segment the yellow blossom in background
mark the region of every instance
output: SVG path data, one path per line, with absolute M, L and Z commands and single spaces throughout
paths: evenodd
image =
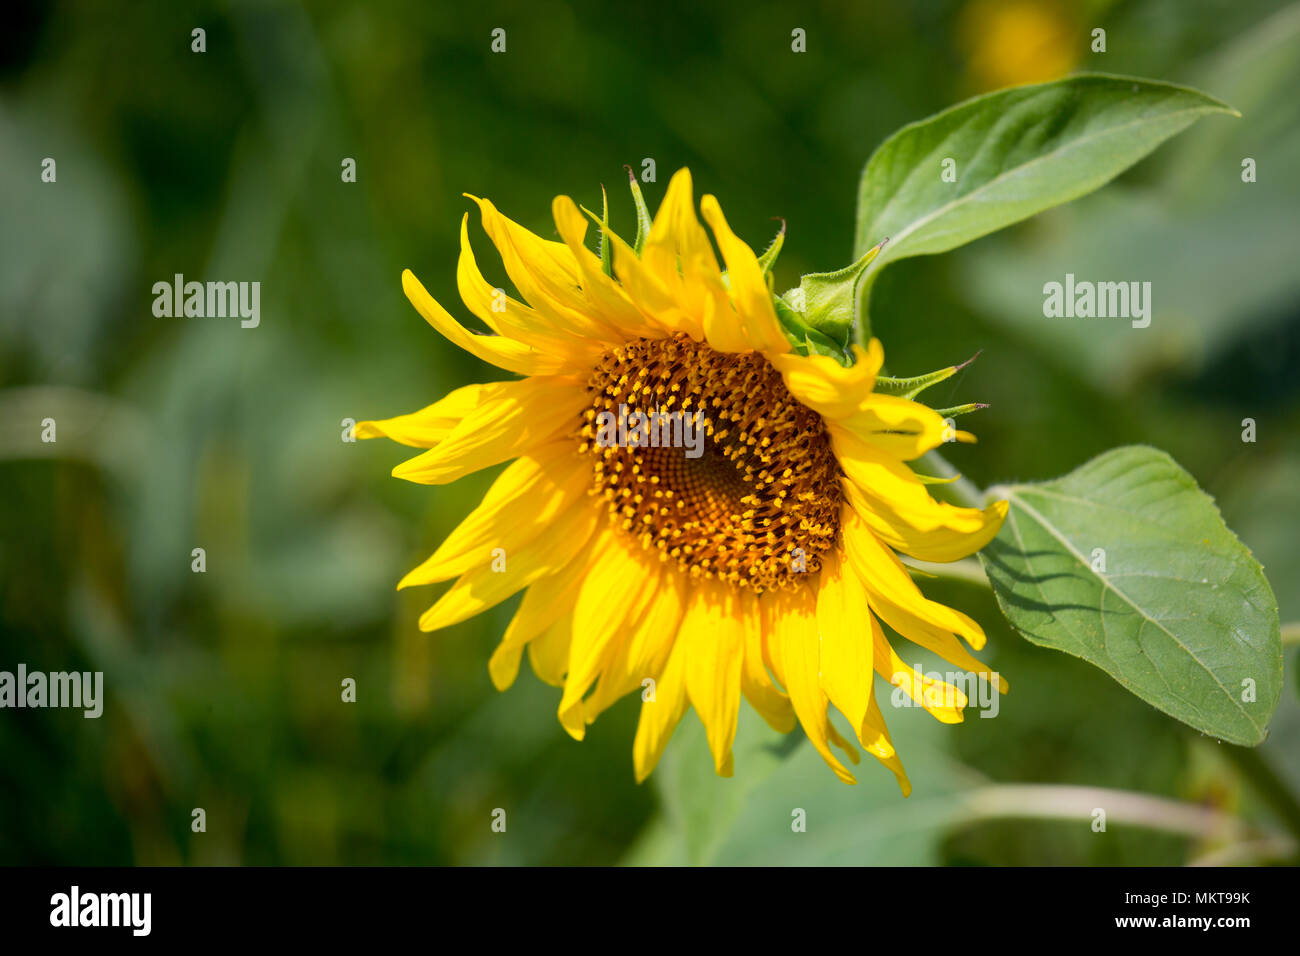
M 957 30 L 957 39 L 966 60 L 969 81 L 976 92 L 1011 86 L 1049 81 L 1064 76 L 1077 66 L 1087 40 L 1062 5 L 1048 0 L 974 0 L 962 10 Z

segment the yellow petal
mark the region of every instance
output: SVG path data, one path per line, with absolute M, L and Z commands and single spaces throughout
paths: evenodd
M 686 685 L 689 699 L 703 723 L 716 770 L 721 775 L 730 776 L 731 756 L 738 718 L 743 650 L 743 632 L 730 584 L 707 578 L 696 583 L 681 624 L 677 642 L 686 644 Z
M 523 644 L 507 644 L 503 641 L 495 649 L 489 661 L 489 672 L 491 680 L 498 691 L 503 691 L 509 688 L 517 677 L 525 647 Z
M 654 700 L 643 700 L 633 747 L 635 776 L 638 783 L 643 782 L 656 766 L 673 731 L 686 711 L 688 704 L 684 670 L 687 651 L 683 641 L 675 641 L 664 668 L 656 684 Z
M 576 435 L 581 412 L 589 402 L 584 387 L 569 379 L 536 377 L 514 382 L 491 383 L 479 394 L 483 401 L 446 435 L 437 446 L 395 467 L 392 475 L 417 483 L 445 484 L 471 473 L 517 456 L 570 430 Z
M 722 352 L 745 352 L 753 350 L 753 346 L 743 331 L 739 318 L 730 304 L 723 296 L 705 298 L 702 303 L 702 325 L 706 341 L 712 349 Z
M 499 603 L 523 588 L 562 569 L 587 545 L 601 515 L 588 501 L 581 501 L 555 519 L 551 533 L 543 535 L 523 546 L 515 553 L 505 555 L 505 571 L 494 570 L 491 565 L 480 566 L 462 575 L 420 619 L 420 630 L 434 631 L 468 619 Z
M 503 383 L 476 384 L 454 390 L 442 399 L 416 412 L 382 420 L 358 422 L 354 429 L 355 437 L 364 439 L 383 436 L 412 447 L 432 448 L 446 437 L 463 419 L 482 403 L 499 394 L 495 386 Z
M 539 636 L 527 644 L 530 663 L 538 678 L 549 685 L 558 687 L 564 684 L 568 663 L 572 634 L 572 613 L 567 613 L 562 615 Z
M 525 344 L 503 336 L 477 335 L 466 329 L 433 299 L 409 269 L 402 272 L 403 288 L 410 302 L 433 327 L 455 345 L 484 361 L 504 369 L 524 375 L 548 375 L 569 367 L 564 357 L 537 351 Z
M 657 272 L 648 267 L 630 246 L 614 233 L 606 235 L 611 247 L 615 274 L 649 322 L 669 332 L 687 334 L 698 341 L 702 338 L 701 315 L 683 307 L 680 302 L 677 288 L 665 285 Z
M 532 641 L 544 633 L 561 617 L 571 615 L 579 586 L 590 564 L 590 554 L 579 553 L 558 573 L 540 579 L 528 588 L 500 643 L 489 662 L 489 673 L 497 690 L 504 690 L 512 683 L 517 673 L 520 652 Z
M 893 772 L 904 797 L 910 796 L 912 788 L 901 761 L 895 750 L 876 700 L 873 687 L 866 719 L 858 734 L 865 750 Z
M 830 700 L 849 720 L 855 731 L 862 726 L 867 713 L 871 692 L 873 665 L 873 648 L 867 592 L 859 577 L 850 569 L 844 569 L 838 553 L 832 552 L 823 559 L 817 598 L 817 623 L 820 633 L 820 685 Z
M 783 376 L 786 386 L 798 401 L 828 419 L 837 420 L 853 415 L 862 403 L 870 398 L 883 361 L 883 350 L 878 340 L 873 338 L 865 350 L 856 344 L 852 346 L 854 364 L 846 368 L 830 356 L 789 354 L 769 357 L 769 361 Z
M 457 283 L 460 294 L 467 307 L 493 330 L 556 358 L 563 367 L 579 370 L 589 368 L 607 344 L 599 339 L 577 334 L 553 322 L 537 311 L 507 295 L 504 289 L 493 286 L 480 272 L 469 239 L 467 214 L 462 220 L 460 241 L 461 247 L 457 270 Z
M 622 535 L 607 529 L 600 533 L 592 565 L 580 586 L 573 614 L 573 631 L 567 679 L 558 712 L 562 724 L 574 739 L 582 739 L 587 721 L 581 700 L 602 671 L 612 642 L 623 639 L 627 628 L 635 622 L 655 595 L 647 586 L 645 569 L 648 558 L 637 544 L 630 542 Z
M 849 481 L 843 488 L 858 514 L 878 537 L 892 548 L 921 560 L 940 562 L 953 561 L 977 552 L 996 536 L 1006 515 L 1008 506 L 1004 501 L 996 502 L 983 509 L 957 507 L 934 499 L 926 486 L 907 466 L 832 425 L 830 429 L 834 451 Z
M 860 761 L 860 756 L 850 741 L 842 736 L 831 721 L 828 718 L 827 723 L 828 740 L 835 746 L 847 754 L 852 764 L 857 765 Z
M 531 307 L 553 324 L 583 338 L 597 339 L 609 344 L 618 344 L 623 340 L 617 330 L 591 309 L 582 292 L 580 268 L 571 251 L 564 243 L 545 240 L 500 214 L 491 201 L 466 195 L 480 206 L 483 227 L 499 252 L 510 279 Z
M 589 723 L 626 693 L 646 688 L 645 680 L 657 681 L 665 665 L 679 629 L 688 591 L 686 576 L 673 564 L 655 562 L 658 568 L 652 568 L 646 584 L 654 598 L 630 632 L 627 640 L 617 642 L 591 696 L 584 702 L 586 715 Z
M 771 294 L 757 259 L 751 248 L 732 232 L 716 198 L 706 194 L 701 201 L 701 211 L 713 232 L 726 263 L 731 300 L 734 304 L 738 323 L 744 337 L 752 348 L 763 352 L 769 356 L 785 354 L 791 350 L 790 343 L 782 331 L 773 306 Z
M 968 702 L 965 695 L 956 687 L 942 680 L 936 680 L 925 674 L 923 670 L 904 661 L 886 639 L 878 625 L 874 630 L 876 669 L 890 684 L 900 688 L 931 714 L 944 723 L 957 723 L 963 721 L 963 711 Z
M 934 653 L 964 671 L 971 672 L 997 684 L 1000 693 L 1006 693 L 1009 688 L 1005 679 L 971 654 L 951 632 L 942 629 L 919 618 L 882 595 L 872 595 L 873 609 L 882 621 L 904 638 Z
M 764 645 L 763 620 L 759 597 L 748 590 L 741 590 L 738 595 L 739 618 L 744 630 L 744 657 L 741 674 L 741 690 L 750 704 L 772 728 L 782 733 L 789 733 L 795 725 L 795 716 L 788 697 L 774 682 L 767 666 Z
M 601 270 L 600 260 L 583 245 L 589 221 L 570 197 L 559 195 L 553 202 L 552 209 L 558 232 L 572 253 L 581 271 L 583 293 L 594 311 L 602 316 L 627 338 L 662 335 L 662 329 L 651 325 L 621 287 Z
M 663 288 L 669 291 L 679 308 L 697 321 L 703 318 L 708 301 L 716 306 L 727 297 L 719 267 L 707 234 L 696 218 L 689 169 L 680 169 L 673 175 L 659 209 L 654 218 L 641 258 L 644 268 L 655 277 Z
M 777 625 L 784 606 L 779 600 L 776 592 L 768 591 L 756 599 L 760 619 L 762 660 L 765 668 L 783 689 L 788 686 L 779 649 Z
M 551 522 L 575 503 L 585 498 L 591 483 L 591 465 L 580 458 L 572 442 L 561 440 L 541 447 L 515 461 L 502 472 L 480 503 L 443 542 L 431 557 L 404 577 L 397 587 L 429 584 L 455 577 L 481 565 L 489 564 L 496 548 L 512 554 L 542 533 L 548 533 Z
M 947 632 L 961 634 L 976 649 L 984 645 L 985 637 L 982 628 L 965 614 L 924 597 L 900 561 L 857 516 L 852 507 L 846 503 L 842 515 L 842 531 L 849 562 L 865 583 L 872 608 L 888 621 L 896 608 L 931 626 Z
M 831 751 L 830 742 L 834 733 L 827 714 L 828 699 L 821 688 L 818 676 L 819 643 L 814 594 L 801 592 L 779 592 L 774 595 L 773 636 L 774 651 L 780 656 L 786 689 L 800 723 L 814 746 L 839 779 L 846 783 L 856 783 L 855 778 Z
M 941 445 L 947 439 L 965 442 L 975 442 L 974 436 L 969 432 L 952 430 L 941 416 L 927 406 L 898 396 L 871 394 L 849 416 L 836 420 L 835 425 L 850 433 L 869 445 L 898 459 L 912 460 Z

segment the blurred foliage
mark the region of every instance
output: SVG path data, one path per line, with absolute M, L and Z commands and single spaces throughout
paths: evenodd
M 399 270 L 409 266 L 454 314 L 457 226 L 472 191 L 545 236 L 555 193 L 595 206 L 601 184 L 622 185 L 622 165 L 654 157 L 660 182 L 645 186 L 653 208 L 671 171 L 686 164 L 755 247 L 789 222 L 777 288 L 849 262 L 857 173 L 885 135 L 979 90 L 1079 67 L 1201 84 L 1246 112 L 1173 142 L 1102 193 L 950 255 L 904 262 L 882 274 L 871 304 L 892 372 L 910 375 L 984 351 L 979 361 L 935 390 L 934 403 L 992 402 L 972 423 L 981 445 L 954 450 L 953 461 L 979 483 L 1052 477 L 1117 444 L 1146 441 L 1169 450 L 1212 494 L 1268 571 L 1285 620 L 1298 620 L 1300 290 L 1295 283 L 1296 47 L 1282 44 L 1295 18 L 1262 1 L 1188 0 L 1007 4 L 941 2 L 721 3 L 670 11 L 658 4 L 341 2 L 98 3 L 15 0 L 0 51 L 0 669 L 104 670 L 108 705 L 99 721 L 55 709 L 0 714 L 0 863 L 158 864 L 759 862 L 1180 863 L 1199 850 L 1188 840 L 1117 826 L 1102 839 L 1077 822 L 952 824 L 945 800 L 980 781 L 1074 783 L 1134 790 L 1269 815 L 1217 749 L 1085 665 L 1026 644 L 1000 624 L 990 594 L 956 582 L 926 586 L 986 623 L 989 659 L 1013 684 L 999 717 L 945 729 L 913 711 L 886 711 L 918 791 L 904 803 L 886 770 L 861 766 L 859 788 L 841 787 L 799 737 L 776 739 L 746 713 L 734 781 L 713 779 L 694 717 L 688 717 L 651 785 L 633 784 L 630 749 L 638 702 L 624 701 L 575 744 L 551 717 L 559 695 L 526 673 L 507 695 L 491 689 L 485 662 L 514 604 L 431 637 L 415 628 L 430 595 L 392 589 L 474 503 L 493 475 L 431 490 L 390 479 L 400 447 L 340 442 L 341 421 L 411 411 L 463 383 L 498 375 L 433 335 L 400 295 Z M 1065 272 L 1132 271 L 1156 282 L 1153 334 L 1113 341 L 1095 324 L 1080 332 L 1042 320 L 1038 289 Z M 262 325 L 243 331 L 235 320 L 154 318 L 151 285 L 174 276 L 262 282 Z M 1288 651 L 1288 697 L 1262 754 L 1298 787 L 1295 649 Z M 612 189 L 614 228 L 633 229 L 632 208 Z M 789 836 L 792 806 L 809 809 L 808 840 Z M 1259 184 L 1240 184 L 1240 157 L 1259 158 Z M 508 53 L 489 53 L 490 30 L 507 28 Z M 1240 443 L 1241 418 L 1258 420 L 1258 444 Z M 1108 53 L 1088 51 L 1092 27 L 1108 30 Z M 58 420 L 58 444 L 38 441 L 43 417 Z M 358 703 L 340 704 L 342 678 L 357 679 Z M 357 159 L 358 183 L 340 182 L 341 158 Z M 57 185 L 39 182 L 45 156 L 57 158 Z M 190 573 L 193 547 L 207 549 L 207 574 Z M 794 26 L 807 30 L 808 53 L 789 52 Z M 191 808 L 207 809 L 207 833 L 190 832 Z M 495 807 L 508 810 L 507 835 L 490 832 Z M 207 53 L 189 51 L 194 27 L 207 30 Z

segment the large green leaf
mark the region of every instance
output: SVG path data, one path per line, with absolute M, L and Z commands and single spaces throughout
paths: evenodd
M 1003 612 L 1028 641 L 1078 656 L 1101 668 L 1142 699 L 1204 733 L 1235 743 L 1253 745 L 1262 741 L 1282 689 L 1282 660 L 1276 600 L 1258 562 L 1224 523 L 1212 499 L 1167 454 L 1148 447 L 1132 446 L 1109 451 L 1059 480 L 994 489 L 1012 504 L 1003 530 L 981 555 Z
M 1203 115 L 1214 113 L 1236 114 L 1232 107 L 1190 88 L 1129 77 L 1086 73 L 1046 84 L 1007 89 L 977 97 L 900 130 L 877 149 L 864 169 L 859 188 L 855 248 L 859 256 L 886 237 L 890 241 L 860 284 L 862 297 L 884 264 L 905 257 L 943 252 L 1097 189 Z M 944 181 L 945 160 L 952 160 L 953 181 Z

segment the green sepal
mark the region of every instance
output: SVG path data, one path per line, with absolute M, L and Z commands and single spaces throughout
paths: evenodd
M 922 484 L 931 485 L 950 484 L 956 482 L 961 477 L 958 473 L 948 477 L 941 477 L 922 474 L 914 471 L 914 475 Z
M 851 265 L 836 272 L 804 275 L 800 283 L 802 298 L 804 324 L 810 326 L 840 345 L 845 355 L 851 355 L 849 347 L 853 340 L 856 315 L 857 287 L 869 265 L 877 256 L 885 243 L 881 242 Z M 865 329 L 861 338 L 865 339 Z
M 877 377 L 875 387 L 876 392 L 912 400 L 924 390 L 949 378 L 957 372 L 971 364 L 981 354 L 977 352 L 972 358 L 961 364 L 947 367 L 919 376 L 904 378 L 897 378 L 881 375 Z M 965 409 L 973 412 L 978 406 Z M 954 412 L 960 414 L 965 412 Z
M 613 263 L 612 246 L 608 239 L 609 227 L 608 196 L 604 186 L 602 183 L 602 215 L 601 220 L 602 226 L 600 236 L 600 252 L 601 268 L 605 275 L 613 278 Z
M 784 333 L 799 354 L 817 354 L 830 356 L 846 368 L 854 363 L 851 345 L 854 335 L 856 288 L 869 264 L 879 254 L 883 242 L 847 268 L 832 273 L 810 274 L 803 276 L 799 287 L 780 295 L 773 294 L 773 302 Z M 771 283 L 769 269 L 784 241 L 784 224 L 782 230 L 760 260 Z
M 845 347 L 830 338 L 820 331 L 806 324 L 802 315 L 794 310 L 782 296 L 773 295 L 773 305 L 783 332 L 797 353 L 803 355 L 815 354 L 828 356 L 845 366 L 852 365 L 852 357 Z
M 932 580 L 939 580 L 939 575 L 914 566 L 913 565 L 904 563 L 904 567 L 911 576 L 915 578 L 917 577 Z
M 651 229 L 651 218 L 634 171 L 630 165 L 625 166 L 629 174 L 630 187 L 636 211 L 637 225 L 637 232 L 633 248 L 637 255 L 641 254 Z
M 608 219 L 608 207 L 604 189 L 602 185 L 603 205 L 603 215 L 599 217 L 591 210 L 580 204 L 579 209 L 597 226 L 600 231 L 598 246 L 602 271 L 608 276 L 613 277 L 613 265 L 612 246 L 607 237 L 612 234 Z
M 942 417 L 947 418 L 966 414 L 989 407 L 986 403 L 968 403 L 962 405 L 941 409 L 934 409 L 935 412 Z
M 771 271 L 782 248 L 786 232 L 786 224 L 783 219 L 781 228 L 772 242 L 758 259 L 763 276 L 768 278 L 770 287 L 771 279 Z

